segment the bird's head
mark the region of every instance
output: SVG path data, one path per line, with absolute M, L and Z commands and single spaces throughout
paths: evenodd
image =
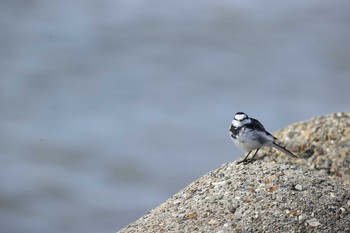
M 241 112 L 237 112 L 235 115 L 233 120 L 232 123 L 235 127 L 241 127 L 242 125 L 250 123 L 251 121 L 247 115 L 245 113 Z

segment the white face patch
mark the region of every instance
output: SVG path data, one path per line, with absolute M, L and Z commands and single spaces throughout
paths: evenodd
M 238 121 L 234 119 L 233 118 L 232 125 L 235 127 L 241 127 L 242 126 L 242 122 Z
M 236 114 L 234 117 L 235 120 L 241 121 L 245 118 L 247 118 L 247 115 L 243 113 L 239 114 Z
M 241 127 L 243 125 L 251 122 L 251 121 L 246 114 L 242 113 L 237 113 L 234 117 L 233 121 L 232 122 L 233 126 L 237 127 Z
M 243 125 L 251 123 L 251 121 L 248 117 L 248 119 L 244 119 L 243 121 L 239 121 L 235 119 L 234 118 L 232 122 L 233 126 L 237 127 L 241 127 Z

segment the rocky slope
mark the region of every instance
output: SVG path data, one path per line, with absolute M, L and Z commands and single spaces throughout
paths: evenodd
M 350 140 L 350 113 L 338 113 L 314 118 L 308 121 L 294 124 L 274 134 L 289 149 L 299 155 L 301 159 L 290 158 L 272 149 L 264 149 L 259 156 L 259 160 L 247 165 L 232 163 L 226 164 L 195 181 L 158 207 L 135 222 L 120 231 L 121 233 L 134 232 L 350 232 L 350 192 L 349 188 L 350 164 L 349 146 Z
M 331 178 L 344 184 L 350 188 L 350 113 L 335 113 L 327 115 L 315 117 L 307 121 L 293 124 L 273 134 L 282 142 L 282 144 L 302 158 L 297 160 L 294 159 L 277 152 L 273 149 L 263 149 L 261 156 L 266 161 L 275 161 L 279 163 L 291 163 L 296 164 L 307 169 L 316 170 L 330 177 Z

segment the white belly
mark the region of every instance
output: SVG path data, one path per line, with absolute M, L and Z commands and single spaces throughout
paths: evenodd
M 258 132 L 249 130 L 245 130 L 245 131 L 239 134 L 236 138 L 232 138 L 232 139 L 236 146 L 242 150 L 247 152 L 260 148 L 274 140 L 263 132 Z
M 256 141 L 252 141 L 248 139 L 240 139 L 242 140 L 233 139 L 233 141 L 237 147 L 244 151 L 248 152 L 259 148 L 262 147 L 261 143 L 260 143 Z

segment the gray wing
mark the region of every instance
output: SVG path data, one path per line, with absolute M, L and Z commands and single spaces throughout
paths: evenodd
M 252 129 L 255 130 L 265 132 L 266 134 L 272 136 L 275 140 L 278 139 L 271 134 L 272 133 L 267 132 L 262 124 L 257 120 L 253 118 L 249 118 L 251 119 L 251 123 L 246 125 L 248 126 L 247 127 Z

